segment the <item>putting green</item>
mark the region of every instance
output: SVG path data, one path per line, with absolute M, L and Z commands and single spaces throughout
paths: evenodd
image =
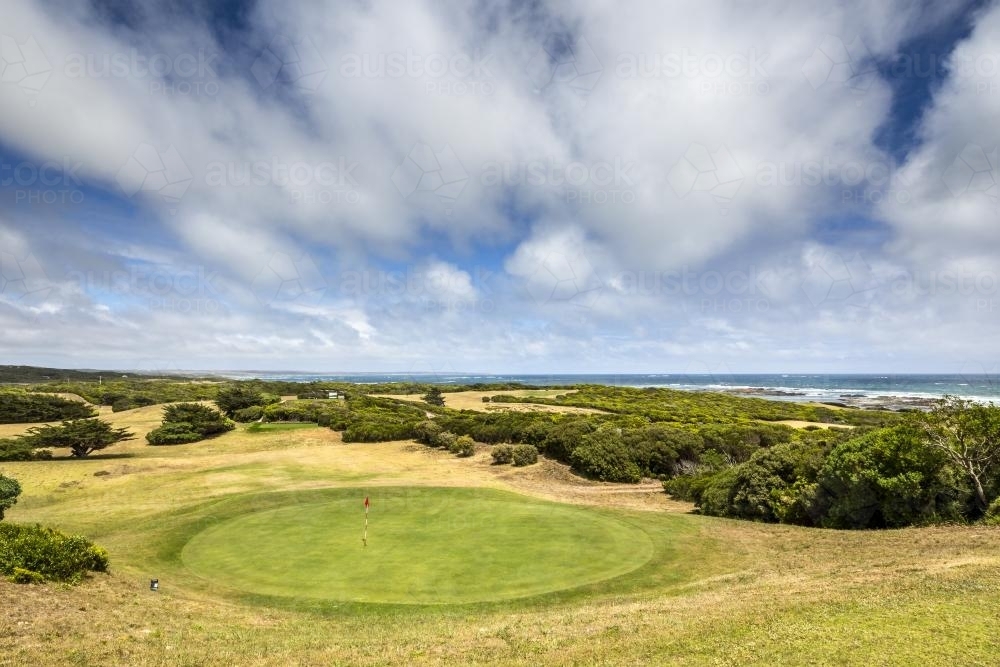
M 481 602 L 529 596 L 590 584 L 627 573 L 643 565 L 653 555 L 652 541 L 642 529 L 602 511 L 541 501 L 493 490 L 408 487 L 404 488 L 350 489 L 316 492 L 317 502 L 305 502 L 234 517 L 195 535 L 182 550 L 182 561 L 195 574 L 228 587 L 264 595 L 363 602 L 432 604 Z M 364 495 L 371 497 L 367 548 L 362 544 Z

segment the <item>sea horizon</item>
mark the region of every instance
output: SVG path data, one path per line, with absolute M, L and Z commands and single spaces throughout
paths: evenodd
M 412 382 L 447 385 L 518 383 L 531 386 L 563 386 L 581 384 L 753 393 L 764 394 L 775 400 L 808 401 L 836 401 L 843 398 L 872 398 L 883 397 L 922 399 L 933 399 L 951 395 L 979 401 L 1000 401 L 1000 377 L 991 374 L 901 373 L 641 373 L 539 373 L 534 374 L 451 372 L 385 372 L 315 373 L 296 371 L 214 371 L 219 376 L 236 379 L 281 380 L 299 382 L 327 381 L 372 384 L 388 382 Z

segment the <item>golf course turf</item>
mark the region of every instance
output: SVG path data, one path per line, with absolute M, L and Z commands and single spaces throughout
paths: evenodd
M 436 604 L 485 602 L 530 596 L 578 587 L 616 577 L 639 568 L 651 558 L 654 546 L 645 531 L 627 521 L 590 509 L 541 501 L 510 493 L 484 489 L 393 487 L 372 490 L 344 489 L 299 495 L 294 503 L 273 509 L 249 512 L 220 522 L 195 535 L 182 550 L 182 562 L 195 574 L 229 588 L 270 596 L 398 604 Z M 364 515 L 362 503 L 366 494 L 372 497 L 367 547 L 362 542 Z

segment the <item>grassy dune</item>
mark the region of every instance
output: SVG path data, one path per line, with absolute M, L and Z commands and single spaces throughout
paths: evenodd
M 237 430 L 212 441 L 173 447 L 148 448 L 140 436 L 159 422 L 159 407 L 105 414 L 114 424 L 132 427 L 141 438 L 84 461 L 0 463 L 0 470 L 21 480 L 26 492 L 7 519 L 17 522 L 37 521 L 89 536 L 110 550 L 113 571 L 74 587 L 0 585 L 0 664 L 259 665 L 286 664 L 649 664 L 996 664 L 996 619 L 1000 617 L 1000 530 L 958 526 L 876 532 L 842 532 L 757 524 L 697 516 L 653 490 L 585 482 L 551 461 L 523 469 L 490 467 L 486 448 L 467 460 L 407 442 L 347 445 L 328 428 Z M 185 559 L 184 549 L 218 530 L 240 530 L 239 521 L 274 520 L 287 531 L 316 527 L 326 501 L 398 493 L 401 487 L 424 489 L 434 504 L 465 487 L 545 517 L 547 508 L 564 523 L 579 519 L 581 535 L 559 536 L 585 567 L 610 548 L 581 524 L 628 526 L 612 545 L 640 543 L 636 530 L 653 546 L 637 567 L 619 572 L 594 567 L 592 580 L 580 587 L 527 590 L 528 595 L 489 603 L 477 597 L 465 604 L 366 604 L 333 589 L 321 603 L 308 596 L 317 575 L 290 567 L 280 595 L 269 597 L 260 580 L 240 587 Z M 452 537 L 467 535 L 477 554 L 509 533 L 524 535 L 526 524 L 491 525 L 499 507 L 483 515 L 477 505 Z M 224 548 L 226 539 L 208 544 L 211 567 L 239 566 L 240 555 L 293 559 L 283 547 L 248 538 L 236 548 Z M 408 557 L 399 561 L 412 572 L 421 558 L 448 572 L 448 548 L 433 540 L 421 546 L 402 541 Z M 504 556 L 463 573 L 486 591 Z M 396 592 L 406 578 L 390 569 L 373 570 Z M 499 579 L 492 583 L 499 598 L 515 584 Z M 150 577 L 160 577 L 161 593 L 147 591 Z M 456 548 L 453 555 L 467 563 L 472 556 Z M 341 553 L 338 568 L 350 567 L 352 560 Z M 561 576 L 557 568 L 535 581 Z

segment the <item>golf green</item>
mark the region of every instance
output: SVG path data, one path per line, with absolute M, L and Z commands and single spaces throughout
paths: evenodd
M 218 584 L 256 594 L 359 602 L 427 604 L 484 602 L 536 595 L 602 581 L 632 571 L 652 558 L 652 542 L 643 530 L 607 512 L 547 502 L 498 491 L 461 488 L 394 487 L 316 491 L 316 500 L 240 515 L 197 533 L 182 550 L 182 560 L 189 570 Z M 365 495 L 370 497 L 368 545 L 362 543 Z

